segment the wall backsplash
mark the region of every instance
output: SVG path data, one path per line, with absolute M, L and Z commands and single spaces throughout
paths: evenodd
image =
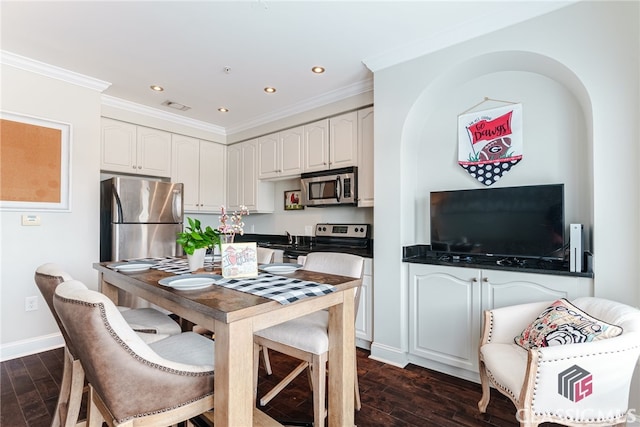
M 341 206 L 318 208 L 308 208 L 298 211 L 284 211 L 284 191 L 300 189 L 300 179 L 291 179 L 275 182 L 275 212 L 268 214 L 252 214 L 243 218 L 245 225 L 245 232 L 252 233 L 284 235 L 286 231 L 294 235 L 305 235 L 307 225 L 313 227 L 318 223 L 360 223 L 373 224 L 373 208 L 362 208 Z M 205 225 L 218 226 L 218 215 L 204 215 L 186 214 L 187 216 L 199 218 Z

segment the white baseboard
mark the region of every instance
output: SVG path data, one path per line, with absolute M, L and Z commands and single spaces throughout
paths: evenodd
M 371 352 L 369 358 L 398 367 L 403 368 L 408 364 L 406 352 L 400 349 L 388 346 L 374 342 L 371 346 Z
M 2 362 L 13 359 L 50 350 L 64 346 L 64 340 L 60 332 L 52 334 L 4 344 L 0 345 L 0 361 Z

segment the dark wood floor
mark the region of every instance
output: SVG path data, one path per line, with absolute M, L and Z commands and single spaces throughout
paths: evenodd
M 496 427 L 519 426 L 515 419 L 515 409 L 509 400 L 494 391 L 486 414 L 480 414 L 476 406 L 481 394 L 480 385 L 411 365 L 403 369 L 384 364 L 368 358 L 369 352 L 359 349 L 357 353 L 359 382 L 361 391 L 362 407 L 355 417 L 358 426 L 440 426 L 444 427 L 477 426 Z M 0 426 L 13 427 L 27 426 L 32 427 L 49 426 L 56 402 L 63 370 L 63 349 L 58 349 L 3 362 L 1 366 Z M 313 415 L 310 389 L 306 376 L 301 375 L 262 410 L 280 421 L 311 422 Z M 260 375 L 259 392 L 263 393 L 289 372 L 296 362 L 286 356 L 270 351 L 274 374 L 268 378 L 261 368 Z

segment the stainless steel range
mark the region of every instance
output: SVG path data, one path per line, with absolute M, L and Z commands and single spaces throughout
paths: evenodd
M 370 238 L 371 228 L 370 224 L 342 224 L 322 223 L 315 226 L 315 236 L 298 236 L 302 239 L 293 239 L 293 243 L 282 248 L 284 250 L 283 259 L 286 262 L 296 262 L 298 256 L 307 254 L 316 251 L 350 253 L 367 257 L 371 257 L 373 252 L 372 243 L 372 239 Z
M 283 235 L 258 235 L 246 234 L 242 236 L 236 236 L 237 241 L 256 241 L 258 246 L 281 250 L 284 262 L 297 262 L 297 257 L 316 251 L 349 253 L 369 258 L 373 257 L 373 240 L 371 236 L 371 224 L 341 223 L 320 223 L 315 226 L 315 236 L 294 236 L 287 233 Z

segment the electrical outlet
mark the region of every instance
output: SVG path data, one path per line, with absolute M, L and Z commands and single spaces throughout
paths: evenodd
M 26 297 L 25 300 L 25 311 L 34 311 L 38 309 L 38 297 L 36 296 L 32 296 L 30 297 Z

